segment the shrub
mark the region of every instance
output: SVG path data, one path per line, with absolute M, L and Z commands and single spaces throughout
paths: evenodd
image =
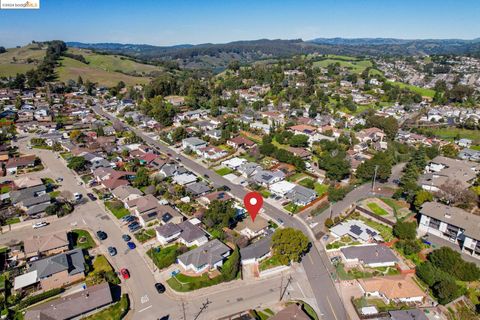
M 400 239 L 405 240 L 414 240 L 416 237 L 416 231 L 417 225 L 415 221 L 411 222 L 398 222 L 394 225 L 393 230 L 393 234 Z
M 30 296 L 22 300 L 18 305 L 18 309 L 23 309 L 33 304 L 37 303 L 41 301 L 57 295 L 65 291 L 61 288 L 57 288 L 32 296 Z

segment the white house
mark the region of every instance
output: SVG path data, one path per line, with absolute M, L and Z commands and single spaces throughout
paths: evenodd
M 191 271 L 198 274 L 209 270 L 216 269 L 222 266 L 225 259 L 230 255 L 231 249 L 227 246 L 217 239 L 211 241 L 181 255 L 176 259 L 181 268 L 186 271 Z

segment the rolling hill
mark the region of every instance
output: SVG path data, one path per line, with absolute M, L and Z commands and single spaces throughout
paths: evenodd
M 47 49 L 40 44 L 30 44 L 24 47 L 16 48 L 8 48 L 6 53 L 0 54 L 0 77 L 5 77 L 14 76 L 18 73 L 24 73 L 31 69 L 35 68 L 38 63 L 43 60 Z

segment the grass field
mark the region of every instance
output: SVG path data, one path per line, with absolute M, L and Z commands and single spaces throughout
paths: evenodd
M 317 193 L 318 196 L 320 196 L 324 194 L 328 189 L 328 185 L 318 183 L 317 181 L 314 185 L 315 188 L 314 188 Z
M 229 174 L 233 172 L 233 170 L 227 167 L 222 167 L 224 168 L 221 168 L 217 170 L 215 170 L 216 173 L 222 176 Z
M 371 67 L 372 63 L 367 60 L 359 60 L 355 58 L 344 56 L 331 56 L 333 57 L 323 60 L 314 62 L 313 65 L 315 67 L 321 67 L 325 68 L 332 64 L 339 63 L 341 67 L 344 67 L 349 69 L 356 73 L 362 73 L 367 67 Z
M 46 51 L 42 49 L 38 49 L 37 45 L 32 44 L 19 48 L 8 48 L 6 53 L 0 54 L 0 77 L 9 76 L 13 76 L 19 73 L 23 73 L 36 67 L 37 64 L 42 60 L 45 55 Z
M 107 86 L 114 86 L 120 81 L 124 82 L 128 85 L 143 84 L 147 83 L 151 80 L 146 77 L 138 77 L 126 75 L 122 73 L 104 70 L 97 66 L 83 63 L 77 60 L 65 57 L 60 60 L 60 67 L 55 68 L 59 81 L 65 82 L 71 79 L 76 81 L 80 75 L 84 81 L 88 80 L 92 82 Z
M 96 247 L 96 243 L 94 241 L 91 235 L 87 230 L 79 229 L 73 229 L 69 234 L 69 236 L 71 240 L 74 247 L 74 248 L 89 249 Z
M 95 53 L 89 50 L 72 48 L 69 48 L 68 51 L 70 53 L 83 55 L 89 63 L 88 66 L 96 68 L 109 72 L 118 72 L 119 70 L 124 73 L 141 75 L 142 76 L 146 76 L 153 72 L 159 72 L 163 71 L 161 67 L 141 63 L 133 61 L 125 57 L 120 56 L 116 55 L 103 55 Z
M 125 216 L 130 214 L 130 213 L 123 205 L 120 201 L 114 200 L 113 201 L 109 201 L 105 202 L 105 205 L 110 211 L 117 219 L 120 219 Z
M 439 138 L 446 140 L 453 141 L 459 138 L 465 138 L 480 142 L 480 130 L 472 130 L 464 129 L 453 127 L 448 127 L 446 128 L 440 128 L 432 130 L 431 131 L 433 134 Z
M 388 215 L 388 212 L 382 208 L 377 204 L 372 202 L 373 203 L 368 203 L 367 205 L 371 211 L 375 213 L 377 215 L 383 216 Z
M 422 96 L 434 98 L 432 97 L 435 95 L 435 91 L 431 89 L 423 88 L 412 85 L 407 84 L 400 82 L 387 82 L 393 85 L 395 85 L 401 88 L 407 88 L 414 92 L 415 92 L 421 95 Z

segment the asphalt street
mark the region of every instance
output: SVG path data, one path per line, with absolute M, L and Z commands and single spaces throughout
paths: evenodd
M 302 263 L 316 299 L 317 304 L 324 319 L 340 320 L 349 319 L 343 302 L 338 293 L 334 282 L 331 276 L 333 270 L 324 250 L 319 245 L 309 227 L 298 218 L 293 217 L 281 210 L 265 202 L 264 203 L 264 214 L 278 221 L 283 221 L 283 225 L 299 229 L 308 236 L 314 244 L 307 255 L 303 258 Z M 230 193 L 239 199 L 242 199 L 248 191 L 243 187 L 232 183 L 215 172 L 204 167 L 198 163 L 178 153 L 173 149 L 162 143 L 153 139 L 137 128 L 128 125 L 123 123 L 139 137 L 162 153 L 169 153 L 187 168 L 201 176 L 208 175 L 208 179 L 217 186 L 226 186 L 230 188 Z M 118 119 L 100 108 L 94 105 L 93 109 L 96 113 L 101 115 L 112 121 Z

